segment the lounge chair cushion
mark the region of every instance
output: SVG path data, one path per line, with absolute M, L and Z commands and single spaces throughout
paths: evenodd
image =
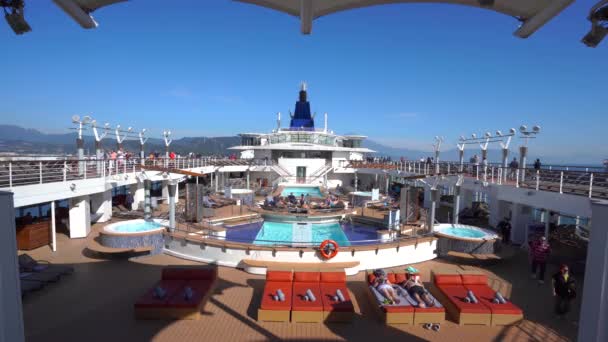
M 491 310 L 492 314 L 523 314 L 523 311 L 518 307 L 509 301 L 504 304 L 500 304 L 492 303 L 496 292 L 486 285 L 469 285 L 465 288 L 474 292 L 480 303 L 482 303 L 486 306 Z
M 266 274 L 266 281 L 287 282 L 291 282 L 293 279 L 293 275 L 292 271 L 274 271 L 268 270 Z
M 317 284 L 320 280 L 320 272 L 295 272 L 294 275 L 294 282 L 317 282 Z
M 344 284 L 332 283 L 321 283 L 320 287 L 323 306 L 324 311 L 329 312 L 354 312 L 354 307 L 349 294 L 348 290 Z M 345 299 L 344 303 L 340 301 L 335 301 L 334 298 L 338 289 L 341 291 Z
M 461 276 L 462 280 L 462 284 L 466 286 L 467 285 L 486 285 L 488 284 L 487 277 L 485 274 L 462 274 Z
M 293 282 L 292 310 L 299 311 L 323 311 L 323 301 L 319 284 L 310 282 Z M 309 288 L 317 299 L 314 302 L 310 301 L 305 301 L 303 298 Z
M 179 290 L 183 288 L 185 281 L 183 280 L 160 280 L 151 288 L 146 291 L 144 295 L 137 300 L 134 306 L 138 308 L 151 307 L 166 307 L 168 300 L 176 294 Z M 166 291 L 166 295 L 162 298 L 157 298 L 155 295 L 155 287 L 160 287 Z
M 290 310 L 292 302 L 292 282 L 267 281 L 264 290 L 260 308 L 264 310 Z M 281 289 L 285 296 L 285 301 L 276 301 L 272 298 L 275 296 L 278 289 Z
M 321 272 L 320 275 L 320 282 L 323 283 L 339 283 L 344 284 L 346 281 L 346 276 L 345 272 Z
M 166 280 L 212 280 L 216 278 L 217 274 L 217 268 L 207 268 L 209 269 L 201 268 L 163 268 L 161 279 Z
M 20 278 L 22 279 L 34 281 L 45 282 L 55 282 L 59 279 L 59 275 L 58 273 L 36 272 L 21 272 L 20 274 Z
M 434 277 L 434 281 L 436 285 L 461 285 L 462 283 L 462 279 L 460 275 L 458 274 L 435 274 Z
M 482 303 L 468 303 L 464 302 L 464 299 L 467 295 L 467 288 L 461 285 L 441 285 L 439 288 L 458 309 L 462 313 L 485 313 L 490 314 L 491 312 L 489 308 Z
M 184 286 L 175 292 L 172 297 L 169 298 L 167 304 L 171 307 L 178 307 L 182 308 L 191 307 L 197 307 L 210 289 L 212 288 L 213 281 L 209 280 L 190 280 L 185 283 Z M 185 298 L 185 291 L 186 287 L 190 287 L 192 290 L 192 296 L 189 300 Z

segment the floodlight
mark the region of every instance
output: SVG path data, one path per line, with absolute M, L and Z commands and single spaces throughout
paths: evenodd
M 120 129 L 121 125 L 116 125 L 116 128 L 117 130 Z
M 132 131 L 132 127 L 128 127 L 127 131 L 129 132 Z
M 476 137 L 478 136 L 474 133 L 470 136 L 474 139 L 478 138 Z
M 490 138 L 491 137 L 491 133 L 490 132 L 486 132 L 485 135 L 486 138 Z
M 168 131 L 168 135 L 171 135 L 171 131 Z
M 80 116 L 76 115 L 73 115 L 72 117 L 72 121 L 75 123 L 79 123 L 80 121 Z
M 10 13 L 4 8 L 5 18 L 7 22 L 14 32 L 18 35 L 31 31 L 31 28 L 27 22 L 24 17 L 23 8 L 23 2 L 17 1 L 13 1 L 11 5 L 9 5 L 4 2 L 0 2 L 3 7 L 6 6 L 12 7 L 12 11 Z
M 82 122 L 85 124 L 89 123 L 91 119 L 91 117 L 87 115 L 88 116 L 84 116 L 82 119 Z
M 499 130 L 496 131 L 496 136 L 500 136 L 498 137 L 502 136 L 502 132 Z
M 461 142 L 462 141 L 466 140 L 464 136 L 462 134 L 460 137 Z
M 539 133 L 541 129 L 541 127 L 537 125 L 533 126 L 533 131 L 537 133 Z
M 107 129 L 108 127 L 109 129 L 110 125 L 109 123 L 105 123 L 104 125 Z
M 582 42 L 589 47 L 596 47 L 605 37 L 608 33 L 608 3 L 605 1 L 601 1 L 591 9 L 588 19 L 591 23 L 591 30 L 583 37 Z
M 512 128 L 509 130 L 510 134 L 515 134 L 516 133 L 516 129 L 514 128 Z
M 146 132 L 146 128 L 143 128 L 141 132 L 144 133 Z
M 96 127 L 97 123 L 98 122 L 94 119 L 92 120 L 91 121 L 91 125 L 94 127 Z
M 522 133 L 527 131 L 527 126 L 525 125 L 521 125 L 520 128 L 520 132 L 522 132 Z
M 437 140 L 440 140 L 439 136 L 435 136 L 436 141 Z

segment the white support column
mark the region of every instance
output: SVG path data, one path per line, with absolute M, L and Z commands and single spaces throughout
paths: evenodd
M 430 232 L 434 231 L 435 218 L 436 214 L 436 209 L 437 203 L 439 199 L 439 193 L 437 189 L 432 189 L 430 190 L 431 196 L 431 202 L 430 206 L 428 228 Z
M 461 186 L 457 185 L 455 187 L 454 185 L 454 190 L 453 211 L 453 223 L 458 225 L 459 221 L 460 203 L 460 200 Z
M 582 299 L 578 335 L 578 341 L 593 342 L 603 342 L 608 340 L 608 297 L 608 228 L 608 201 L 591 200 L 592 217 L 584 279 L 584 287 L 582 293 Z
M 53 252 L 57 251 L 56 229 L 55 205 L 55 201 L 51 201 L 51 234 L 52 250 Z
M 250 187 L 250 173 L 249 168 L 246 172 L 246 187 L 249 191 Z
M 175 211 L 176 207 L 177 187 L 177 183 L 173 184 L 174 183 L 170 183 L 169 185 L 168 183 L 169 201 L 169 213 L 170 229 L 171 231 L 175 230 Z
M 216 170 L 215 177 L 215 192 L 217 193 L 219 190 L 219 182 L 218 180 L 219 176 L 219 172 L 217 171 Z
M 164 201 L 167 201 L 164 203 L 168 203 L 169 201 L 168 181 L 169 180 L 162 180 L 162 197 Z
M 134 210 L 138 210 L 144 206 L 145 194 L 144 184 L 143 183 L 138 181 L 136 184 L 132 184 L 130 187 L 131 194 L 133 195 L 133 200 L 132 209 Z
M 70 238 L 83 238 L 87 237 L 90 232 L 90 228 L 91 224 L 90 219 L 90 211 L 89 196 L 82 196 L 70 199 L 69 220 L 69 226 Z
M 94 212 L 98 217 L 95 222 L 101 223 L 109 221 L 112 217 L 112 189 L 103 192 L 90 195 L 92 212 Z
M 15 236 L 15 217 L 13 203 L 13 194 L 9 192 L 0 192 L 0 230 L 0 336 L 0 342 L 25 342 L 22 308 L 20 281 L 19 271 L 17 257 L 17 248 Z

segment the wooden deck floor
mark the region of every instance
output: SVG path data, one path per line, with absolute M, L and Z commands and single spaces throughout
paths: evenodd
M 355 302 L 356 318 L 351 324 L 281 323 L 263 323 L 256 320 L 257 310 L 264 281 L 262 276 L 251 275 L 239 270 L 219 267 L 219 283 L 205 309 L 204 317 L 197 321 L 135 321 L 132 306 L 138 296 L 159 278 L 162 267 L 169 265 L 201 265 L 165 255 L 146 257 L 133 260 L 97 259 L 84 250 L 86 239 L 71 240 L 59 234 L 58 252 L 53 253 L 47 246 L 28 252 L 35 258 L 48 260 L 55 263 L 73 265 L 76 270 L 74 274 L 29 295 L 23 300 L 26 341 L 233 341 L 255 341 L 278 340 L 307 341 L 335 340 L 368 341 L 381 339 L 388 341 L 539 341 L 547 342 L 575 340 L 578 327 L 569 321 L 558 321 L 551 313 L 553 300 L 549 285 L 540 286 L 528 277 L 527 260 L 525 252 L 508 262 L 481 270 L 488 273 L 496 287 L 524 309 L 527 319 L 517 326 L 505 327 L 458 326 L 450 321 L 443 324 L 440 332 L 428 331 L 419 326 L 388 327 L 381 323 L 366 295 L 363 272 L 348 278 L 348 285 Z M 415 265 L 421 270 L 423 281 L 428 281 L 430 269 L 465 267 L 437 260 Z M 572 319 L 578 316 L 578 301 L 576 301 Z M 554 271 L 554 267 L 549 267 L 548 274 Z

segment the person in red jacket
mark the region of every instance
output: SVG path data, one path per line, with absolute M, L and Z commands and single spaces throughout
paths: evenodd
M 547 259 L 550 253 L 550 246 L 545 236 L 541 236 L 541 237 L 529 243 L 530 248 L 531 264 L 531 277 L 534 279 L 537 275 L 537 268 L 539 269 L 539 273 L 538 280 L 539 284 L 544 284 L 544 277 L 546 266 Z

